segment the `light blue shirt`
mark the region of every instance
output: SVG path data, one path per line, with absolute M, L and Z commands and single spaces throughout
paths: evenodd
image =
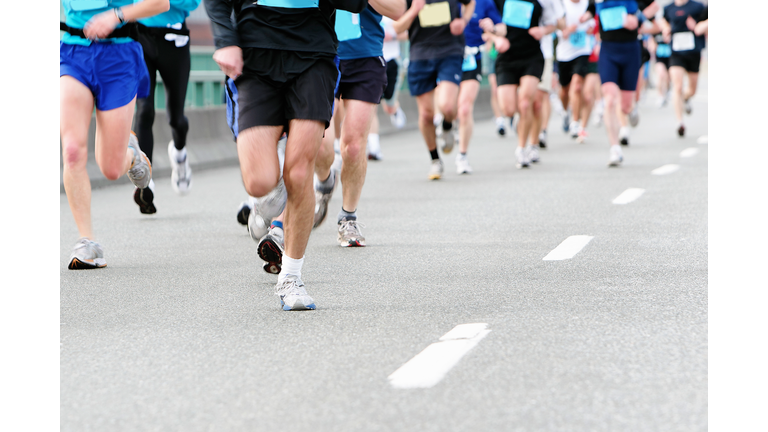
M 142 24 L 149 27 L 167 27 L 171 25 L 184 22 L 189 13 L 197 8 L 202 0 L 170 0 L 170 9 L 167 11 L 152 17 L 137 20 Z
M 100 13 L 112 10 L 112 9 L 133 4 L 134 0 L 62 0 L 62 4 L 65 12 L 65 21 L 67 25 L 73 28 L 84 28 L 85 24 L 94 16 Z M 62 37 L 62 43 L 90 46 L 92 42 L 87 39 L 65 33 Z M 115 38 L 108 41 L 112 43 L 126 43 L 134 40 L 130 38 Z M 118 24 L 118 28 L 122 26 Z

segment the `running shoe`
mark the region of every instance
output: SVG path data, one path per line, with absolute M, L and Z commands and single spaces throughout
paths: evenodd
M 258 247 L 258 255 L 265 262 L 263 268 L 267 273 L 274 274 L 279 274 L 281 269 L 282 258 L 284 251 L 284 232 L 282 228 L 278 227 L 270 227 L 268 231 L 259 242 Z
M 283 279 L 278 281 L 275 288 L 275 294 L 279 297 L 281 306 L 284 311 L 315 310 L 316 306 L 313 299 L 306 292 L 303 282 L 296 276 L 289 275 Z
M 639 122 L 639 114 L 637 105 L 636 104 L 628 115 L 628 119 L 630 124 L 633 128 L 637 126 Z
M 271 219 L 264 218 L 260 211 L 260 207 L 258 201 L 251 209 L 248 219 L 247 225 L 249 233 L 254 242 L 259 243 L 263 237 L 267 234 L 271 221 Z
M 315 204 L 313 228 L 317 228 L 324 220 L 327 214 L 328 204 L 333 194 L 338 177 L 338 174 L 335 170 L 331 169 L 330 175 L 333 179 L 330 187 L 323 186 L 315 174 L 314 178 Z
M 569 127 L 568 126 L 568 131 L 572 139 L 574 139 L 578 138 L 578 133 L 580 129 L 580 125 L 578 121 L 571 121 Z
M 444 169 L 442 161 L 439 159 L 435 159 L 437 160 L 432 160 L 431 167 L 429 173 L 429 180 L 437 180 L 441 178 Z
M 153 214 L 157 211 L 155 206 L 153 202 L 154 196 L 154 183 L 151 179 L 148 187 L 141 189 L 137 187 L 134 191 L 134 202 L 139 206 L 141 214 Z
M 497 132 L 498 135 L 502 137 L 505 136 L 506 132 L 505 123 L 504 117 L 496 117 L 495 120 Z
M 237 221 L 242 225 L 247 226 L 249 217 L 251 210 L 251 206 L 248 201 L 243 201 L 240 205 L 237 212 Z
M 626 146 L 630 145 L 629 144 L 629 128 L 627 127 L 620 127 L 619 134 L 620 144 Z
M 468 162 L 467 156 L 460 153 L 458 153 L 455 160 L 458 174 L 472 174 L 472 169 Z
M 398 129 L 402 129 L 406 124 L 407 119 L 405 114 L 401 107 L 398 107 L 396 112 L 390 116 L 391 124 Z
M 657 102 L 657 106 L 658 108 L 662 108 L 666 106 L 668 102 L 668 98 L 666 93 L 664 96 L 659 96 Z
M 546 147 L 547 136 L 547 132 L 546 130 L 542 130 L 539 135 L 538 138 L 539 142 L 539 146 L 541 149 L 545 149 Z
M 690 102 L 690 99 L 686 99 L 684 102 L 684 106 L 685 112 L 686 114 L 691 115 L 692 113 L 692 106 Z
M 285 187 L 283 178 L 281 177 L 277 185 L 267 195 L 258 198 L 257 203 L 259 208 L 258 211 L 265 220 L 270 221 L 281 214 L 284 210 L 287 202 L 287 192 Z
M 531 163 L 538 163 L 540 159 L 539 160 L 539 156 L 538 147 L 536 146 L 530 145 L 526 147 L 528 157 Z
M 132 132 L 130 133 L 128 147 L 134 151 L 134 159 L 130 168 L 127 173 L 130 180 L 137 188 L 144 189 L 148 187 L 152 177 L 152 168 L 149 160 L 145 153 L 141 151 L 136 135 Z
M 367 145 L 367 156 L 368 160 L 372 160 L 377 161 L 382 160 L 382 156 L 380 142 L 373 140 L 375 141 L 368 140 Z
M 677 130 L 677 133 L 679 137 L 684 137 L 685 135 L 685 126 L 682 124 L 680 124 Z
M 582 143 L 584 143 L 588 137 L 588 135 L 587 131 L 582 128 L 579 131 L 577 139 L 577 142 Z
M 179 150 L 175 148 L 174 141 L 170 140 L 168 147 L 168 153 L 170 162 L 172 169 L 171 178 L 172 182 L 172 186 L 175 192 L 180 195 L 184 195 L 188 193 L 191 188 L 191 170 L 187 155 L 186 148 Z
M 517 162 L 516 166 L 518 169 L 525 168 L 529 167 L 531 161 L 528 159 L 528 155 L 524 148 L 518 146 L 515 150 L 515 155 Z
M 570 109 L 566 111 L 563 117 L 563 122 L 562 127 L 564 132 L 567 133 L 569 132 L 569 129 L 571 121 Z
M 433 118 L 433 123 L 435 127 L 435 128 L 439 128 L 442 123 L 444 119 L 444 116 L 440 113 L 436 113 Z
M 73 270 L 102 268 L 107 265 L 104 256 L 102 247 L 96 242 L 92 241 L 87 238 L 80 238 L 76 244 L 70 257 L 70 261 L 68 265 L 68 269 Z
M 337 239 L 341 247 L 365 247 L 365 239 L 360 230 L 361 225 L 355 220 L 348 220 L 344 218 L 338 223 L 338 235 Z
M 623 161 L 623 155 L 620 146 L 616 145 L 612 145 L 610 148 L 609 160 L 608 167 L 616 167 L 620 166 Z
M 458 129 L 455 125 L 448 131 L 444 130 L 441 126 L 437 128 L 441 131 L 440 136 L 438 139 L 441 144 L 441 149 L 444 154 L 450 154 L 455 144 L 458 140 Z
M 593 124 L 597 127 L 601 127 L 603 122 L 604 106 L 604 102 L 601 98 L 595 105 L 595 108 L 593 112 L 594 119 L 593 120 Z

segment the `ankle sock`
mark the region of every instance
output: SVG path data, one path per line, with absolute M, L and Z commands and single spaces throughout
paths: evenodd
M 337 224 L 341 223 L 342 219 L 345 219 L 349 221 L 356 220 L 356 209 L 351 212 L 346 211 L 342 206 L 342 208 L 340 212 L 337 217 Z
M 437 149 L 433 149 L 435 150 L 430 150 L 431 159 L 434 160 L 439 160 L 439 155 Z
M 288 276 L 296 276 L 300 281 L 301 277 L 301 271 L 304 260 L 304 256 L 300 259 L 295 259 L 291 258 L 284 254 L 282 258 L 281 270 L 278 276 L 278 281 L 282 281 Z

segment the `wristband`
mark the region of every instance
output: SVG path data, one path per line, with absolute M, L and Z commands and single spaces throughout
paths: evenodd
M 115 8 L 113 10 L 120 23 L 123 24 L 126 22 L 124 15 L 124 14 L 121 8 Z

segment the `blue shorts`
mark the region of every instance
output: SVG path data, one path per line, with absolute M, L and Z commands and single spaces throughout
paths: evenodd
M 141 45 L 136 41 L 125 43 L 93 43 L 89 46 L 60 43 L 60 76 L 68 75 L 78 80 L 88 88 L 94 96 L 96 108 L 101 111 L 111 110 L 129 104 L 135 97 L 146 98 L 150 92 L 150 82 L 147 67 L 145 63 Z
M 409 90 L 412 96 L 418 96 L 426 93 L 436 88 L 438 81 L 454 82 L 457 86 L 461 84 L 463 56 L 457 55 L 438 59 L 420 60 L 410 60 L 408 68 L 408 78 Z
M 617 84 L 622 91 L 635 91 L 639 75 L 641 64 L 641 51 L 640 46 L 637 41 L 619 42 L 607 41 L 603 41 L 601 47 L 598 63 L 598 69 L 601 80 L 603 84 L 609 82 Z

